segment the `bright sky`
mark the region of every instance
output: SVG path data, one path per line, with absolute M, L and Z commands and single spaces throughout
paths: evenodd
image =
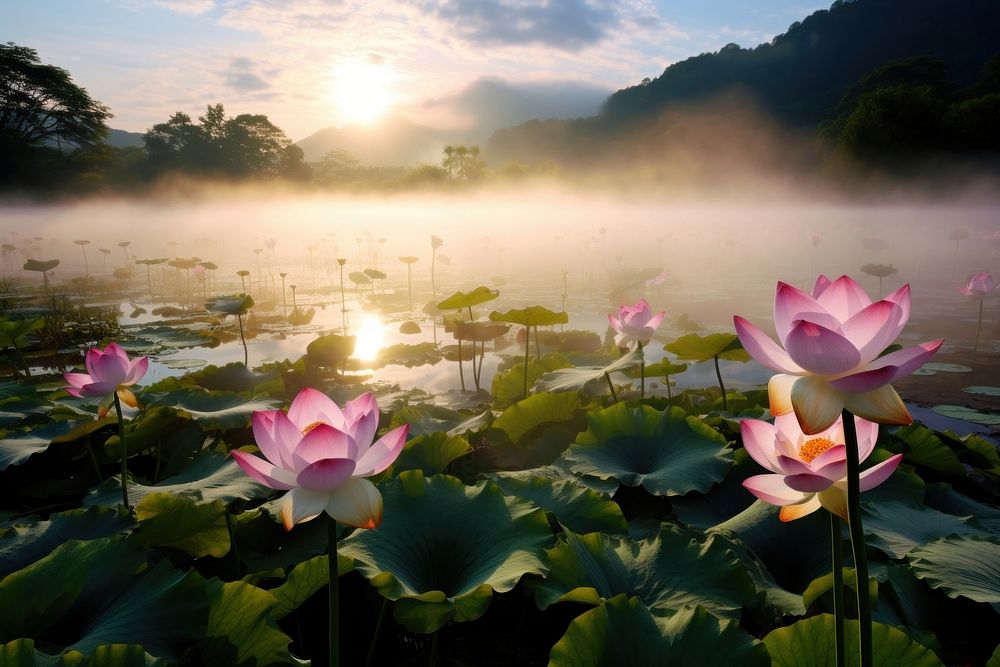
M 388 109 L 397 108 L 418 121 L 423 100 L 453 96 L 480 77 L 500 78 L 512 83 L 555 81 L 594 85 L 613 90 L 660 74 L 669 63 L 734 42 L 751 47 L 785 31 L 790 24 L 830 4 L 808 0 L 335 0 L 1 0 L 0 5 L 0 39 L 35 48 L 44 62 L 61 66 L 115 114 L 111 127 L 141 132 L 179 110 L 198 117 L 209 103 L 223 102 L 228 113 L 264 113 L 296 141 L 323 127 L 373 119 Z

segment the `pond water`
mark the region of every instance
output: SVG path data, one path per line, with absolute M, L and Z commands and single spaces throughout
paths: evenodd
M 962 373 L 938 371 L 906 381 L 904 397 L 926 403 L 971 404 L 982 410 L 1000 411 L 997 397 L 963 394 L 962 387 L 1000 384 L 1000 299 L 986 301 L 978 353 L 972 357 L 979 305 L 956 292 L 971 271 L 1000 269 L 1000 208 L 987 205 L 865 205 L 798 203 L 692 203 L 538 191 L 513 195 L 375 198 L 265 197 L 239 203 L 215 199 L 202 202 L 96 202 L 67 206 L 0 208 L 0 236 L 19 250 L 3 253 L 3 275 L 14 280 L 8 295 L 15 310 L 44 300 L 40 275 L 19 269 L 25 258 L 61 260 L 49 277 L 53 291 L 89 305 L 117 306 L 124 331 L 135 339 L 157 342 L 156 326 L 193 334 L 222 334 L 223 342 L 211 347 L 167 340 L 150 348 L 151 365 L 145 384 L 201 367 L 244 360 L 237 319 L 206 316 L 202 305 L 211 296 L 247 292 L 258 302 L 245 320 L 250 365 L 300 357 L 319 333 L 342 333 L 345 313 L 350 333 L 358 335 L 356 371 L 384 384 L 443 394 L 460 388 L 456 362 L 366 369 L 379 348 L 397 343 L 456 342 L 420 310 L 430 301 L 483 285 L 499 290 L 499 298 L 475 308 L 476 316 L 537 304 L 569 313 L 568 328 L 607 335 L 607 314 L 642 297 L 668 316 L 646 354 L 648 364 L 665 355 L 661 345 L 695 329 L 701 333 L 732 331 L 732 314 L 740 314 L 769 329 L 774 286 L 778 279 L 808 288 L 817 273 L 853 275 L 875 296 L 908 282 L 913 290 L 914 310 L 901 342 L 948 338 L 937 360 L 972 369 Z M 754 363 L 722 362 L 726 385 L 737 390 L 760 386 L 771 373 Z M 713 364 L 703 362 L 672 378 L 680 388 L 716 385 Z M 482 385 L 488 388 L 503 356 L 519 357 L 524 348 L 510 339 L 509 347 L 495 352 L 488 343 L 482 370 Z M 199 271 L 166 265 L 136 266 L 134 260 L 179 257 L 211 261 L 218 269 Z M 387 275 L 373 285 L 355 285 L 350 274 L 372 268 Z M 860 270 L 870 264 L 891 265 L 895 272 L 881 280 Z M 283 317 L 294 309 L 313 312 L 307 323 L 289 324 Z M 432 285 L 430 235 L 444 239 L 435 257 Z M 400 325 L 410 320 L 421 326 L 418 334 L 400 334 Z M 50 357 L 37 358 L 35 371 L 55 370 Z M 417 256 L 410 273 L 398 257 Z M 338 258 L 344 259 L 343 303 Z M 60 360 L 71 365 L 78 352 Z M 72 241 L 90 240 L 84 248 Z

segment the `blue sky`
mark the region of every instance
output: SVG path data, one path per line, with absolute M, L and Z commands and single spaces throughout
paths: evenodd
M 0 39 L 37 49 L 43 61 L 67 68 L 77 82 L 113 110 L 112 127 L 141 132 L 178 110 L 197 116 L 208 103 L 223 102 L 230 113 L 265 113 L 295 140 L 326 126 L 344 124 L 352 119 L 351 112 L 365 114 L 363 99 L 376 98 L 419 122 L 443 126 L 463 121 L 437 104 L 429 117 L 425 100 L 454 98 L 475 81 L 486 77 L 521 84 L 557 81 L 613 90 L 659 74 L 669 63 L 734 42 L 751 47 L 784 31 L 790 23 L 830 4 L 787 1 L 567 0 L 6 0 L 0 3 Z

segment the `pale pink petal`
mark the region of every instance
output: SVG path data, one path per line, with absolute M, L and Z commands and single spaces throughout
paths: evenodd
M 876 389 L 890 382 L 895 377 L 896 369 L 892 367 L 884 367 L 850 374 L 837 379 L 829 380 L 830 385 L 841 391 L 852 394 L 868 392 Z
M 300 431 L 304 431 L 313 424 L 320 423 L 325 423 L 341 429 L 345 427 L 345 420 L 342 412 L 335 402 L 321 392 L 308 387 L 301 390 L 293 400 L 288 410 L 288 417 L 291 421 Z
M 815 435 L 831 427 L 841 415 L 845 405 L 845 396 L 831 386 L 821 378 L 813 376 L 805 376 L 798 379 L 791 388 L 791 403 L 801 429 L 807 435 Z
M 382 497 L 377 488 L 368 480 L 360 477 L 351 477 L 348 481 L 330 493 L 325 508 L 326 512 L 339 523 L 359 528 L 377 528 L 382 521 L 383 503 Z
M 776 473 L 782 472 L 775 456 L 775 427 L 765 421 L 748 419 L 744 419 L 739 422 L 743 446 L 749 455 L 760 465 Z
M 830 483 L 843 479 L 846 475 L 847 471 L 847 460 L 842 458 L 841 460 L 832 462 L 822 466 L 816 467 L 814 465 L 815 474 L 828 479 Z M 842 452 L 846 450 L 846 448 L 842 448 Z
M 69 386 L 65 387 L 65 391 L 69 394 L 76 397 L 81 398 L 85 397 L 82 391 L 82 388 L 78 387 Z
M 244 472 L 257 481 L 270 488 L 284 490 L 295 488 L 295 479 L 290 474 L 253 455 L 234 449 L 230 453 Z
M 785 476 L 778 474 L 765 474 L 751 477 L 743 481 L 743 486 L 760 499 L 770 504 L 780 506 L 802 502 L 807 495 L 792 489 L 785 484 Z
M 88 349 L 85 355 L 85 365 L 87 372 L 93 377 L 96 372 L 94 363 L 103 356 L 103 353 L 95 347 Z
M 821 506 L 818 496 L 813 496 L 804 502 L 796 504 L 784 506 L 779 512 L 779 519 L 783 522 L 789 522 L 801 518 L 818 510 Z
M 252 418 L 252 427 L 255 443 L 269 462 L 284 469 L 292 470 L 293 466 L 292 451 L 302 437 L 296 428 L 295 433 L 291 442 L 275 439 L 274 424 L 277 411 L 254 411 Z
M 902 310 L 897 304 L 885 300 L 881 300 L 866 307 L 845 322 L 842 327 L 842 332 L 855 346 L 859 350 L 861 358 L 860 363 L 865 364 L 873 360 L 895 340 L 897 333 L 897 327 L 902 316 Z
M 860 473 L 859 477 L 860 489 L 863 492 L 873 489 L 887 480 L 897 468 L 902 459 L 903 454 L 896 454 L 888 459 Z
M 280 512 L 285 529 L 290 530 L 296 524 L 313 519 L 325 510 L 330 497 L 330 493 L 319 493 L 296 487 L 284 495 L 280 504 Z
M 149 361 L 148 357 L 142 356 L 135 360 L 136 361 L 129 362 L 130 367 L 123 384 L 128 385 L 132 385 L 142 378 L 146 373 L 148 371 Z
M 324 458 L 311 463 L 297 474 L 297 485 L 309 491 L 328 492 L 342 485 L 353 473 L 356 467 L 356 463 L 353 459 L 337 458 Z
M 361 417 L 370 413 L 378 411 L 378 406 L 376 401 L 372 392 L 366 392 L 366 393 L 346 403 L 344 410 L 345 418 L 349 424 L 355 422 Z
M 813 313 L 830 316 L 826 310 L 814 298 L 795 287 L 783 282 L 779 282 L 775 294 L 773 313 L 773 317 L 776 333 L 779 341 L 784 341 L 790 331 L 795 320 L 800 319 L 799 313 Z
M 896 351 L 879 358 L 868 364 L 861 369 L 861 373 L 850 375 L 840 380 L 846 380 L 857 375 L 866 376 L 874 371 L 880 371 L 883 375 L 886 369 L 892 369 L 891 381 L 908 375 L 918 369 L 938 351 L 945 339 L 939 339 Z
M 864 419 L 882 424 L 897 425 L 907 425 L 912 423 L 912 418 L 902 400 L 891 385 L 887 384 L 875 390 L 860 394 L 843 394 L 846 409 L 853 414 Z
M 775 446 L 775 455 L 782 454 L 791 458 L 797 458 L 803 435 L 791 407 L 789 398 L 788 412 L 774 416 Z
M 781 468 L 780 473 L 787 476 L 794 475 L 810 475 L 814 472 L 810 466 L 797 458 L 784 455 L 779 455 L 777 460 Z
M 301 471 L 312 463 L 325 459 L 348 459 L 356 462 L 358 454 L 358 447 L 354 440 L 347 434 L 327 424 L 320 424 L 303 436 L 292 453 L 295 471 Z
M 90 375 L 82 373 L 68 372 L 63 374 L 65 381 L 69 383 L 71 387 L 79 389 L 83 387 L 84 385 L 92 383 L 92 379 Z
M 111 354 L 117 357 L 126 364 L 130 364 L 129 358 L 125 350 L 119 346 L 116 342 L 110 342 L 104 350 L 105 354 Z
M 821 470 L 830 465 L 846 461 L 846 448 L 844 444 L 840 444 L 832 447 L 815 458 L 810 463 L 812 470 L 818 474 L 823 474 L 827 476 L 825 473 L 820 473 Z
M 887 296 L 882 299 L 884 300 L 891 301 L 899 306 L 901 310 L 901 317 L 896 329 L 896 337 L 901 333 L 911 314 L 911 291 L 908 283 L 904 285 Z
M 289 461 L 291 465 L 286 467 L 292 468 L 296 470 L 300 469 L 295 466 L 295 461 L 294 452 L 304 436 L 303 432 L 288 418 L 287 414 L 279 410 L 274 412 L 272 428 L 271 426 L 272 437 L 275 443 L 283 447 L 288 453 L 285 458 Z
M 811 294 L 814 299 L 818 299 L 821 294 L 832 284 L 832 281 L 824 275 L 820 273 L 815 282 Z
M 860 354 L 854 345 L 840 333 L 811 322 L 799 321 L 792 328 L 785 341 L 785 347 L 788 354 L 795 363 L 807 371 L 820 375 L 837 375 L 849 372 L 860 364 Z
M 380 473 L 391 465 L 398 457 L 406 441 L 409 425 L 407 424 L 399 427 L 387 433 L 370 447 L 358 460 L 357 469 L 354 474 L 359 477 L 365 477 Z
M 90 374 L 97 382 L 106 382 L 111 383 L 117 386 L 123 382 L 127 375 L 129 368 L 128 362 L 113 354 L 105 354 L 93 360 L 94 372 Z
M 357 444 L 357 455 L 360 456 L 367 452 L 375 436 L 379 426 L 380 418 L 380 413 L 377 409 L 363 414 L 358 415 L 357 419 L 349 425 L 349 432 L 351 436 Z
M 809 473 L 811 474 L 805 474 L 789 475 L 785 477 L 785 482 L 788 487 L 804 493 L 817 493 L 830 487 L 834 481 L 823 476 Z
M 617 331 L 621 331 L 621 324 L 619 319 L 609 313 L 608 318 L 609 322 L 613 330 Z
M 83 396 L 94 397 L 111 396 L 115 391 L 117 384 L 110 382 L 96 382 L 87 384 L 80 388 L 80 390 Z
M 878 438 L 879 424 L 859 417 L 855 417 L 856 432 L 858 441 L 859 462 L 865 461 L 874 448 Z
M 665 317 L 665 311 L 660 311 L 652 317 L 647 324 L 647 326 L 655 331 L 660 325 Z
M 858 283 L 848 276 L 842 275 L 834 281 L 817 297 L 817 301 L 829 312 L 843 322 L 847 320 L 872 303 L 870 297 Z
M 787 352 L 780 347 L 760 329 L 744 318 L 734 315 L 734 326 L 741 343 L 747 352 L 756 361 L 765 367 L 780 373 L 789 373 L 794 374 L 802 372 L 802 368 L 794 362 Z

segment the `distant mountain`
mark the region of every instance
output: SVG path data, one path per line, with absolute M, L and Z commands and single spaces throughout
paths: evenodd
M 960 86 L 971 85 L 985 62 L 1000 49 L 1000 0 L 841 0 L 795 24 L 770 42 L 748 50 L 731 43 L 717 52 L 699 55 L 668 66 L 660 77 L 613 93 L 595 117 L 566 121 L 533 122 L 496 132 L 489 141 L 485 156 L 491 161 L 515 160 L 529 162 L 580 156 L 582 151 L 596 150 L 624 132 L 634 135 L 666 112 L 725 98 L 749 103 L 787 128 L 813 128 L 833 115 L 845 91 L 865 74 L 893 60 L 917 56 L 929 56 L 947 63 L 950 79 Z
M 611 90 L 577 83 L 514 83 L 485 77 L 474 82 L 454 95 L 430 99 L 370 126 L 352 125 L 342 128 L 325 128 L 298 142 L 308 161 L 316 161 L 331 150 L 340 149 L 347 151 L 369 166 L 395 166 L 440 161 L 443 145 L 450 143 L 483 144 L 498 129 L 536 118 L 569 118 L 596 114 Z M 451 129 L 438 129 L 409 120 L 404 113 L 420 118 L 436 119 L 435 126 L 445 126 Z
M 112 147 L 116 148 L 139 147 L 143 147 L 143 133 L 138 133 L 125 131 L 111 128 L 106 143 Z

